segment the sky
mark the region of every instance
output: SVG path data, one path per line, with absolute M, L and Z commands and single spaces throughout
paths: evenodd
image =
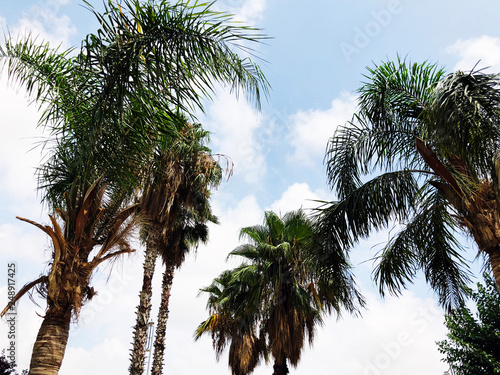
M 366 67 L 401 56 L 414 62 L 430 61 L 450 72 L 459 69 L 486 68 L 493 72 L 500 72 L 500 31 L 498 27 L 499 2 L 494 0 L 463 1 L 395 0 L 301 0 L 219 0 L 214 5 L 217 9 L 235 14 L 235 18 L 260 29 L 271 38 L 255 47 L 259 62 L 272 88 L 260 111 L 242 97 L 237 98 L 226 89 L 220 88 L 197 119 L 212 133 L 210 146 L 214 152 L 229 156 L 234 164 L 234 174 L 213 193 L 212 207 L 221 224 L 211 226 L 209 243 L 198 248 L 175 273 L 167 331 L 164 374 L 230 374 L 225 354 L 217 363 L 209 336 L 194 342 L 192 333 L 207 316 L 206 299 L 197 292 L 224 270 L 238 265 L 235 261 L 226 261 L 227 253 L 239 245 L 238 234 L 240 228 L 261 223 L 266 210 L 283 213 L 300 208 L 308 209 L 315 206 L 315 200 L 334 200 L 336 195 L 328 189 L 323 158 L 326 145 L 336 128 L 350 119 L 356 108 L 356 91 L 365 79 Z M 330 316 L 318 330 L 312 347 L 305 348 L 298 367 L 289 369 L 291 374 L 386 375 L 442 375 L 448 368 L 434 343 L 445 338 L 444 316 L 433 294 L 420 276 L 400 297 L 381 298 L 371 276 L 375 251 L 389 238 L 390 232 L 376 233 L 352 250 L 351 257 L 357 282 L 368 302 L 362 317 Z M 46 134 L 37 125 L 39 111 L 22 90 L 8 83 L 4 74 L 0 80 L 0 259 L 0 303 L 7 303 L 7 268 L 15 262 L 17 290 L 47 270 L 50 253 L 49 241 L 40 230 L 16 219 L 17 215 L 47 224 L 48 218 L 36 189 L 35 169 L 43 157 L 43 150 L 37 146 Z M 99 270 L 92 281 L 98 295 L 84 307 L 79 320 L 72 325 L 68 344 L 60 375 L 77 375 L 90 373 L 116 375 L 127 373 L 135 314 L 142 277 L 142 248 L 138 245 L 135 253 Z M 0 27 L 14 37 L 28 33 L 62 48 L 78 47 L 86 34 L 96 31 L 97 22 L 78 0 L 0 0 Z M 34 303 L 26 296 L 19 302 L 17 321 L 17 358 L 20 369 L 28 367 L 32 348 L 45 308 L 44 301 L 34 296 Z M 162 266 L 157 263 L 152 318 L 157 314 Z M 0 321 L 0 348 L 8 348 L 8 323 Z M 255 375 L 272 374 L 272 364 L 263 364 L 254 371 Z M 464 245 L 469 246 L 468 259 L 474 261 L 476 249 L 470 240 L 463 238 Z M 472 269 L 480 282 L 481 266 L 475 261 Z M 103 2 L 90 0 L 98 8 Z

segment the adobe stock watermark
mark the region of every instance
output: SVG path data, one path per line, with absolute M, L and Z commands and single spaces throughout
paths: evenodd
M 363 375 L 383 375 L 403 353 L 405 349 L 408 349 L 414 343 L 415 333 L 421 333 L 428 329 L 429 324 L 442 317 L 443 312 L 433 305 L 419 308 L 416 312 L 412 313 L 409 318 L 409 330 L 403 331 L 396 335 L 392 341 L 380 343 L 380 351 L 369 361 L 364 361 L 364 368 Z
M 344 56 L 349 63 L 352 59 L 352 56 L 361 53 L 363 49 L 369 46 L 373 39 L 379 36 L 382 32 L 391 22 L 394 16 L 402 12 L 404 10 L 400 0 L 389 0 L 387 4 L 386 8 L 370 12 L 371 18 L 363 27 L 354 27 L 354 35 L 352 41 L 348 43 L 346 42 L 341 42 L 339 46 Z
M 11 366 L 15 366 L 17 363 L 17 304 L 13 304 L 9 309 L 5 315 L 6 320 L 8 328 L 7 331 L 7 339 L 8 347 L 6 355 L 7 360 L 10 362 Z M 11 302 L 14 298 L 17 292 L 16 287 L 16 282 L 17 264 L 14 262 L 9 262 L 7 265 L 7 290 L 8 302 Z

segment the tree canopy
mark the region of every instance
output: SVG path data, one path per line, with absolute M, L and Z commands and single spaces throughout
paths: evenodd
M 447 339 L 438 343 L 440 352 L 445 355 L 445 361 L 451 366 L 455 375 L 490 375 L 500 373 L 500 296 L 494 280 L 489 274 L 484 273 L 485 284 L 477 283 L 477 290 L 467 289 L 467 294 L 474 306 L 464 302 L 456 309 L 446 316 L 445 324 L 448 329 Z
M 352 120 L 339 127 L 329 142 L 325 158 L 329 183 L 338 195 L 338 201 L 331 202 L 320 209 L 320 221 L 327 247 L 349 249 L 362 238 L 366 238 L 374 231 L 395 226 L 397 230 L 376 256 L 374 275 L 382 294 L 388 291 L 397 295 L 421 271 L 438 296 L 440 304 L 449 308 L 458 305 L 463 297 L 463 288 L 469 281 L 470 273 L 462 244 L 456 235 L 460 233 L 474 238 L 480 254 L 492 268 L 496 278 L 500 281 L 500 240 L 499 234 L 500 193 L 498 160 L 500 140 L 500 95 L 499 76 L 478 71 L 446 73 L 434 64 L 426 62 L 420 64 L 398 59 L 368 69 L 365 82 L 358 91 L 358 109 Z
M 342 310 L 356 314 L 365 301 L 356 289 L 348 261 L 340 253 L 335 268 L 330 268 L 323 263 L 321 248 L 314 221 L 306 216 L 302 210 L 287 213 L 281 217 L 271 211 L 266 212 L 263 224 L 242 228 L 239 236 L 249 242 L 232 250 L 228 256 L 241 258 L 245 261 L 237 268 L 223 272 L 211 285 L 200 290 L 208 294 L 209 318 L 200 324 L 196 332 L 196 339 L 206 332 L 211 334 L 217 355 L 221 353 L 229 343 L 229 365 L 235 374 L 241 375 L 251 373 L 261 359 L 272 355 L 274 362 L 274 375 L 288 374 L 288 363 L 297 367 L 305 342 L 312 344 L 316 327 L 321 324 L 323 315 L 330 312 L 340 314 Z
M 90 282 L 93 271 L 102 263 L 133 251 L 128 238 L 138 222 L 143 219 L 135 197 L 145 186 L 152 161 L 161 139 L 181 137 L 177 124 L 185 125 L 185 117 L 193 118 L 194 109 L 202 109 L 203 100 L 209 98 L 218 84 L 227 85 L 235 92 L 243 91 L 259 106 L 269 86 L 258 65 L 251 60 L 251 44 L 265 38 L 257 29 L 234 23 L 230 15 L 210 10 L 212 3 L 184 2 L 125 0 L 118 2 L 106 0 L 103 13 L 96 11 L 89 2 L 84 2 L 99 22 L 99 29 L 84 39 L 79 50 L 54 48 L 30 35 L 23 39 L 8 38 L 1 50 L 0 69 L 7 71 L 10 80 L 24 87 L 42 111 L 38 124 L 48 129 L 47 156 L 38 169 L 39 186 L 43 200 L 51 210 L 50 225 L 43 225 L 27 219 L 21 219 L 44 231 L 51 239 L 53 250 L 47 273 L 22 288 L 11 303 L 35 287 L 47 299 L 47 309 L 33 349 L 30 374 L 57 374 L 64 355 L 71 319 L 76 318 L 85 302 L 96 294 Z

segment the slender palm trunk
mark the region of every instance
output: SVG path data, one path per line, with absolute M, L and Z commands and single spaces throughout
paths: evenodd
M 165 344 L 166 328 L 169 312 L 168 305 L 169 307 L 169 301 L 174 274 L 175 266 L 172 264 L 166 264 L 166 268 L 163 275 L 162 288 L 162 293 L 158 316 L 155 342 L 154 343 L 154 349 L 152 369 L 152 375 L 162 375 L 163 363 Z
M 71 319 L 72 309 L 68 307 L 64 312 L 55 312 L 50 309 L 48 310 L 40 327 L 34 346 L 31 359 L 29 375 L 54 375 L 58 374 L 64 356 L 69 334 L 70 323 Z
M 134 332 L 133 347 L 131 355 L 131 363 L 129 369 L 130 375 L 141 375 L 144 373 L 145 349 L 147 339 L 148 323 L 151 310 L 152 288 L 152 281 L 155 269 L 155 265 L 157 256 L 157 250 L 156 235 L 151 235 L 147 242 L 143 270 L 143 280 L 142 289 L 139 296 L 140 300 L 137 312 L 136 324 L 134 328 Z
M 289 371 L 286 361 L 286 358 L 283 356 L 281 360 L 275 360 L 275 362 L 273 368 L 273 375 L 286 375 L 290 372 Z

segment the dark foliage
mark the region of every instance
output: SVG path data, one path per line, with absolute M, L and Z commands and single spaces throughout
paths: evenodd
M 500 296 L 494 280 L 489 275 L 484 274 L 486 285 L 478 284 L 478 291 L 467 290 L 468 294 L 477 307 L 475 315 L 465 303 L 451 313 L 447 315 L 445 324 L 448 329 L 447 339 L 438 343 L 440 352 L 446 356 L 445 360 L 451 367 L 456 375 L 490 375 L 500 373 Z

